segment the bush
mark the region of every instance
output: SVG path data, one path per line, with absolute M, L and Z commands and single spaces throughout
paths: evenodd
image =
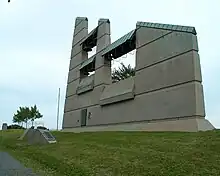
M 6 128 L 9 129 L 25 129 L 25 128 L 16 124 L 12 124 L 14 125 L 10 125 Z
M 38 126 L 37 129 L 48 130 L 47 128 L 42 126 Z

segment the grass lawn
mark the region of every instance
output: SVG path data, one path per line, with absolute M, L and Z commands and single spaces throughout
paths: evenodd
M 209 176 L 213 175 L 220 176 L 220 130 L 205 132 L 194 133 L 160 132 L 156 133 L 144 132 L 107 132 L 87 133 L 73 134 L 75 133 L 53 132 L 59 143 L 41 146 L 30 146 L 16 138 L 21 135 L 22 131 L 17 130 L 11 131 L 11 130 L 3 132 L 0 138 L 0 150 L 9 152 L 13 156 L 22 162 L 27 167 L 33 168 L 40 175 L 56 176 L 75 175 L 91 176 L 95 175 L 106 176 L 104 175 L 113 176 L 124 175 L 135 176 L 143 175 L 150 176 L 179 176 L 181 175 L 188 176 L 194 175 Z

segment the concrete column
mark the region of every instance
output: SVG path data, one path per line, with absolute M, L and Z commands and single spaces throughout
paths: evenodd
M 63 123 L 63 127 L 76 121 L 76 119 L 74 119 L 79 117 L 72 117 L 70 118 L 68 113 L 65 112 L 66 107 L 67 109 L 68 103 L 73 96 L 75 96 L 77 88 L 79 84 L 80 80 L 80 71 L 79 69 L 81 64 L 83 60 L 88 59 L 88 55 L 87 52 L 83 51 L 82 48 L 81 42 L 88 34 L 88 19 L 85 17 L 77 17 L 75 21 L 75 24 L 73 37 L 72 44 L 71 57 L 69 67 L 68 79 L 67 83 L 66 94 L 65 104 L 64 111 Z
M 82 45 L 80 45 L 82 40 L 88 35 L 88 19 L 85 17 L 77 17 L 75 22 L 75 26 L 73 38 L 72 44 L 71 59 L 72 60 L 73 58 L 74 62 L 75 63 L 71 63 L 71 66 L 72 68 L 80 64 L 82 61 L 83 60 L 88 58 L 87 53 L 88 52 L 82 51 Z
M 88 59 L 88 55 L 87 52 L 83 51 L 82 48 L 81 42 L 88 34 L 88 19 L 85 17 L 77 17 L 75 21 L 75 26 L 72 44 L 71 58 L 70 62 L 68 78 L 68 82 L 66 96 L 76 94 L 76 89 L 79 83 L 80 75 L 80 71 L 79 69 L 81 64 L 83 60 Z
M 112 84 L 111 83 L 111 61 L 108 61 L 104 59 L 105 58 L 101 56 L 101 54 L 104 48 L 111 44 L 110 31 L 110 23 L 109 19 L 99 19 L 98 24 L 98 25 L 97 44 L 96 53 L 98 53 L 96 58 L 95 69 L 95 86 Z

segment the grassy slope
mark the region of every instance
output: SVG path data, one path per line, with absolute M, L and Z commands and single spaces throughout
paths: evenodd
M 115 175 L 149 175 L 161 175 L 167 176 L 188 175 L 220 175 L 220 131 L 192 133 L 158 133 L 136 132 L 109 132 L 83 133 L 77 134 L 56 132 L 52 133 L 56 136 L 58 143 L 44 146 L 29 146 L 14 139 L 23 132 L 13 131 L 3 132 L 3 139 L 0 140 L 0 150 L 7 151 L 26 165 L 43 175 L 52 175 L 56 176 L 73 175 L 102 175 Z

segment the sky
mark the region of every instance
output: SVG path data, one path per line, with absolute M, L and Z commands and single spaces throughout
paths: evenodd
M 199 52 L 202 71 L 205 99 L 206 117 L 216 128 L 220 128 L 220 59 L 219 45 L 220 37 L 220 25 L 219 21 L 220 15 L 219 9 L 220 5 L 220 0 L 156 0 L 152 1 L 148 0 L 137 0 L 133 1 L 123 0 L 113 0 L 109 1 L 99 0 L 83 0 L 79 1 L 73 0 L 11 0 L 11 4 L 5 0 L 0 0 L 0 127 L 5 122 L 11 125 L 13 115 L 20 106 L 31 106 L 36 104 L 44 116 L 41 121 L 49 128 L 56 128 L 57 100 L 58 88 L 61 87 L 61 94 L 59 128 L 62 128 L 62 123 L 65 95 L 70 57 L 75 18 L 79 16 L 84 17 L 88 17 L 89 23 L 89 31 L 97 26 L 99 18 L 106 18 L 110 19 L 111 25 L 111 38 L 112 42 L 116 40 L 128 32 L 135 28 L 136 22 L 140 21 L 161 23 L 193 26 L 196 28 L 199 45 Z M 122 59 L 127 64 L 134 65 L 134 55 L 128 54 L 127 57 Z

